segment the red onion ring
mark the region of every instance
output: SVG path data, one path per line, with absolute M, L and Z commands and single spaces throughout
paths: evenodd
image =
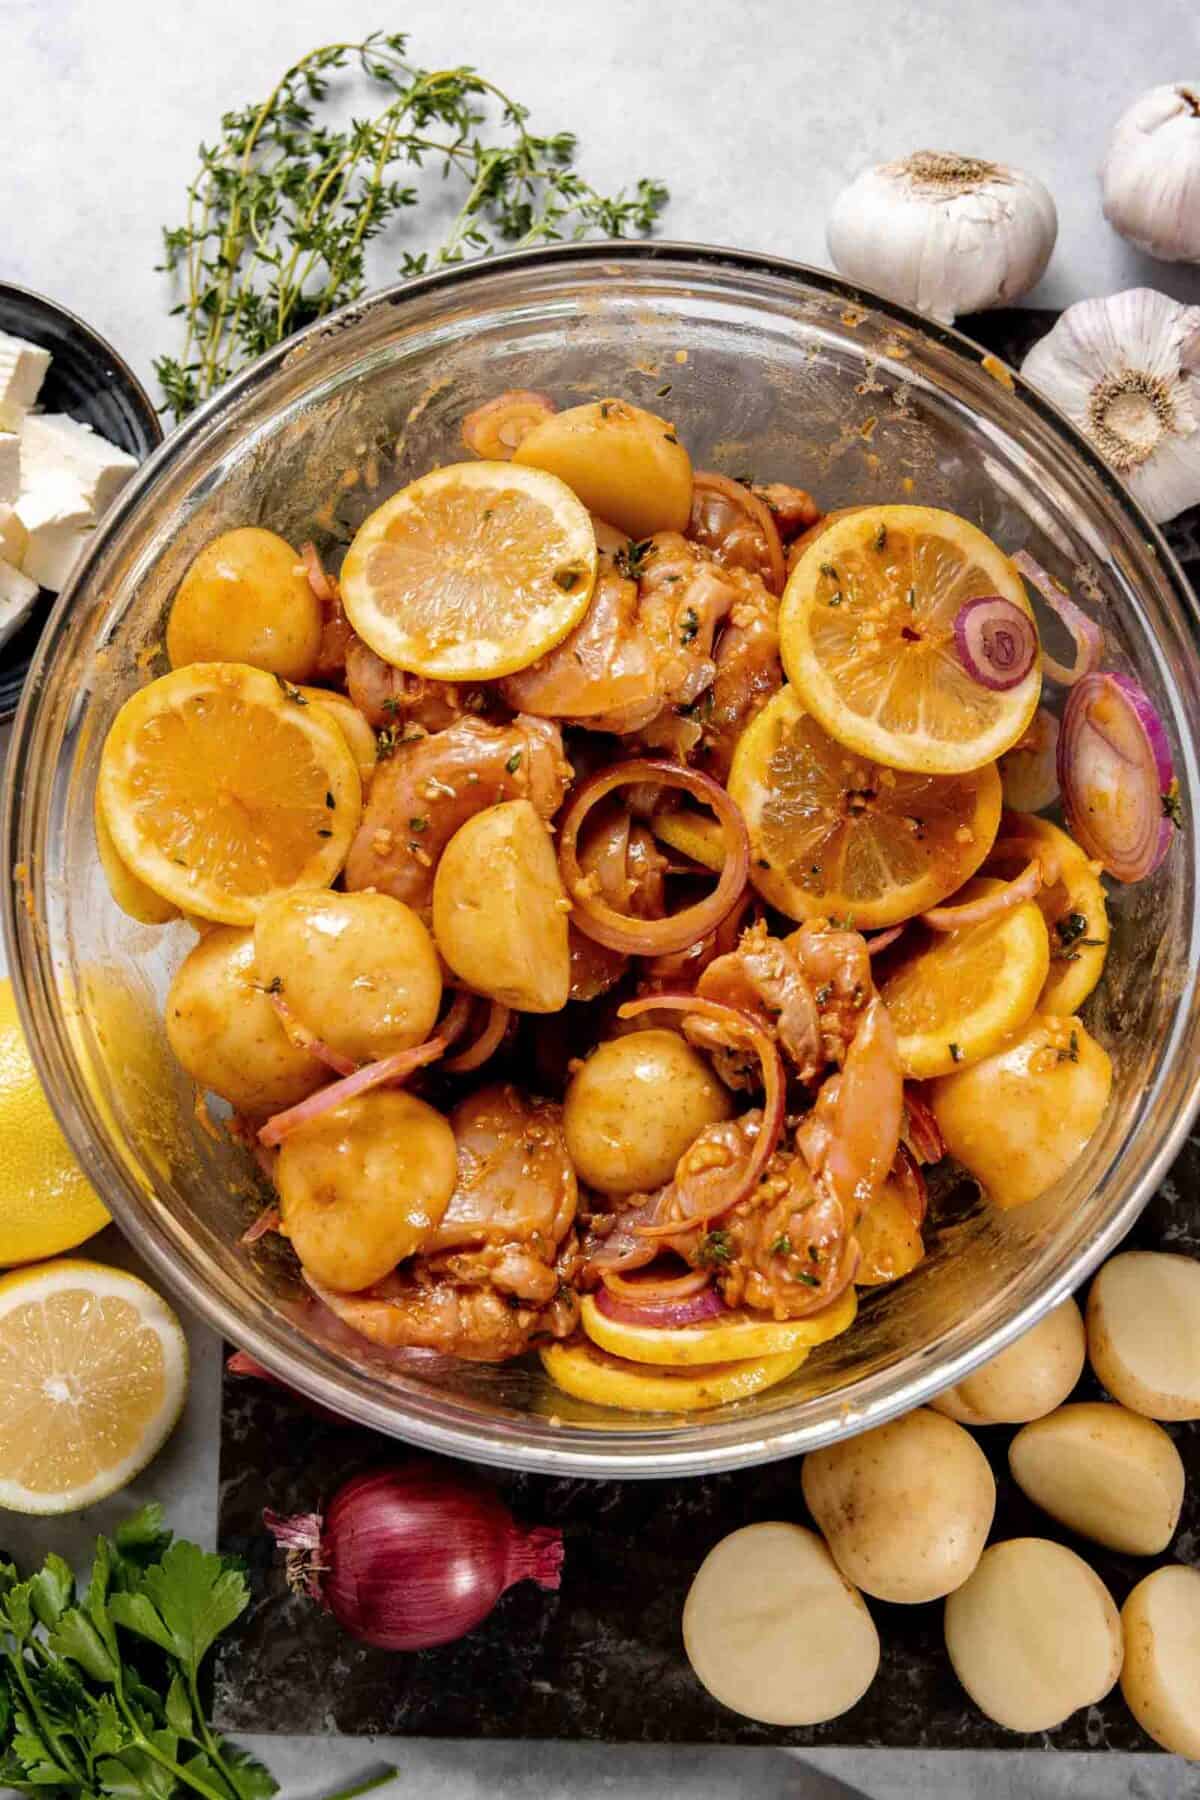
M 1076 645 L 1076 662 L 1070 670 L 1042 650 L 1042 672 L 1061 685 L 1073 686 L 1098 666 L 1104 650 L 1104 638 L 1100 627 L 1083 612 L 1067 593 L 1027 551 L 1021 550 L 1012 559 L 1014 565 L 1067 627 Z
M 596 1308 L 607 1317 L 624 1324 L 670 1329 L 704 1322 L 721 1316 L 727 1309 L 715 1288 L 709 1284 L 706 1276 L 704 1290 L 688 1298 L 674 1301 L 648 1302 L 641 1305 L 632 1304 L 614 1296 L 606 1286 L 599 1289 L 595 1297 Z
M 1034 897 L 1057 876 L 1057 867 L 1049 881 L 1042 856 L 1035 856 L 1026 866 L 1020 875 L 1002 888 L 980 898 L 954 906 L 939 906 L 919 915 L 923 924 L 937 932 L 950 932 L 980 924 L 999 916 Z
M 693 475 L 693 493 L 707 491 L 716 493 L 741 509 L 757 526 L 765 540 L 770 571 L 769 578 L 764 578 L 764 584 L 774 595 L 781 595 L 786 581 L 786 567 L 782 544 L 774 516 L 764 501 L 743 484 L 714 471 L 696 470 Z
M 902 1140 L 918 1164 L 936 1164 L 946 1155 L 946 1149 L 936 1118 L 928 1104 L 912 1083 L 906 1083 L 903 1091 Z
M 278 1230 L 281 1220 L 281 1213 L 278 1205 L 273 1203 L 262 1210 L 237 1241 L 241 1247 L 249 1247 L 265 1235 Z
M 954 619 L 954 639 L 959 658 L 969 676 L 988 690 L 1002 692 L 1020 685 L 1033 667 L 1038 653 L 1038 638 L 1032 619 L 1015 603 L 999 595 L 986 595 L 969 600 L 959 609 Z
M 901 1141 L 891 1175 L 909 1216 L 918 1229 L 922 1226 L 928 1209 L 928 1188 L 919 1164 L 905 1144 Z
M 714 929 L 732 910 L 746 888 L 750 855 L 748 832 L 736 804 L 719 783 L 695 770 L 657 759 L 638 759 L 611 766 L 588 779 L 573 798 L 560 825 L 558 855 L 564 886 L 573 903 L 572 921 L 581 932 L 609 948 L 628 954 L 653 956 L 683 950 Z M 715 890 L 705 899 L 663 919 L 637 919 L 616 910 L 599 897 L 581 869 L 577 847 L 581 827 L 594 806 L 616 788 L 636 783 L 680 788 L 711 808 L 725 832 L 728 853 Z
M 692 1270 L 681 1276 L 657 1279 L 652 1276 L 630 1282 L 617 1270 L 603 1270 L 602 1282 L 612 1296 L 634 1306 L 686 1300 L 701 1292 L 710 1285 L 710 1276 L 706 1270 Z
M 324 570 L 319 554 L 310 540 L 303 545 L 301 554 L 310 588 L 317 599 L 325 604 L 332 604 L 337 597 L 336 590 Z
M 618 1018 L 631 1018 L 655 1009 L 699 1014 L 724 1024 L 735 1035 L 746 1039 L 759 1057 L 763 1073 L 764 1097 L 762 1121 L 752 1153 L 731 1193 L 720 1196 L 715 1205 L 685 1218 L 637 1226 L 638 1235 L 649 1238 L 679 1235 L 724 1214 L 753 1192 L 773 1155 L 783 1129 L 785 1115 L 786 1079 L 778 1048 L 767 1026 L 748 1012 L 694 994 L 667 994 L 648 996 L 628 1002 L 618 1008 Z
M 453 1058 L 445 1060 L 442 1066 L 446 1072 L 454 1074 L 466 1073 L 483 1065 L 496 1051 L 503 1039 L 511 1017 L 511 1009 L 497 1001 L 490 1001 L 488 1021 L 478 1039 L 466 1049 Z
M 294 1047 L 304 1050 L 339 1074 L 345 1076 L 354 1073 L 359 1066 L 355 1060 L 339 1053 L 305 1027 L 279 993 L 272 993 L 269 997 L 286 1035 Z
M 1097 860 L 1115 878 L 1128 884 L 1146 878 L 1161 864 L 1176 828 L 1168 810 L 1173 797 L 1174 771 L 1165 729 L 1150 700 L 1136 681 L 1117 673 L 1090 673 L 1072 689 L 1064 712 L 1058 748 L 1058 773 L 1069 830 L 1086 855 Z
M 470 996 L 459 993 L 435 1035 L 420 1045 L 396 1052 L 358 1068 L 355 1072 L 321 1089 L 296 1105 L 269 1118 L 257 1134 L 259 1143 L 267 1147 L 277 1145 L 294 1131 L 322 1116 L 328 1111 L 380 1085 L 401 1083 L 418 1069 L 439 1058 L 447 1047 L 462 1033 L 469 1015 Z
M 865 938 L 868 956 L 872 957 L 887 949 L 900 938 L 906 928 L 906 921 L 879 932 L 870 938 Z

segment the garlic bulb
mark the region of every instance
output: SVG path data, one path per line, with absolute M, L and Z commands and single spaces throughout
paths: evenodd
M 997 163 L 921 150 L 904 159 L 864 170 L 837 198 L 828 221 L 827 242 L 834 265 L 843 275 L 948 324 L 959 314 L 1011 302 L 1036 284 L 1046 268 L 1057 235 L 1057 215 L 1051 195 L 1036 178 Z
M 1161 85 L 1142 95 L 1116 123 L 1102 171 L 1104 214 L 1116 230 L 1139 248 L 1160 259 L 1170 261 L 1200 261 L 1200 82 Z
M 1200 501 L 1200 307 L 1188 307 L 1148 288 L 1136 288 L 1105 298 L 1080 302 L 1067 309 L 1050 332 L 1026 355 L 1021 373 L 1079 427 L 1157 523 Z

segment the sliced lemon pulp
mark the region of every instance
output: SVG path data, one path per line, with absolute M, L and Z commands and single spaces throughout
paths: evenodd
M 1043 915 L 1034 901 L 1028 901 L 977 925 L 946 933 L 913 929 L 911 948 L 902 939 L 882 977 L 879 990 L 895 1025 L 902 1068 L 907 1077 L 922 1079 L 947 1074 L 985 1058 L 1032 1016 L 1050 966 L 1048 936 Z M 963 904 L 997 889 L 1003 884 L 981 880 L 969 884 L 962 896 Z
M 145 1283 L 122 1271 L 79 1260 L 61 1260 L 21 1270 L 0 1281 L 0 1505 L 20 1512 L 50 1514 L 77 1510 L 127 1484 L 160 1448 L 182 1410 L 187 1378 L 187 1348 L 181 1325 L 169 1307 Z
M 870 929 L 895 924 L 939 903 L 977 870 L 993 845 L 1001 814 L 1001 780 L 992 765 L 955 777 L 899 772 L 858 756 L 833 739 L 804 708 L 794 687 L 783 687 L 744 732 L 736 747 L 728 789 L 742 813 L 751 837 L 751 877 L 768 902 L 792 918 L 850 917 L 856 927 Z
M 540 1352 L 542 1364 L 553 1382 L 572 1397 L 598 1405 L 627 1411 L 672 1413 L 708 1410 L 753 1395 L 787 1378 L 808 1356 L 807 1346 L 748 1360 L 677 1370 L 652 1367 L 614 1356 L 588 1340 L 545 1346 Z
M 133 694 L 117 715 L 103 747 L 98 784 L 99 803 L 118 854 L 137 878 L 185 912 L 229 924 L 250 924 L 267 897 L 292 887 L 326 887 L 339 873 L 361 815 L 361 784 L 355 760 L 341 731 L 324 707 L 308 705 L 298 690 L 260 670 L 229 662 L 185 665 Z
M 1042 683 L 1037 660 L 1021 684 L 1004 692 L 993 691 L 969 675 L 954 647 L 954 620 L 964 603 L 985 595 L 1000 595 L 1033 617 L 1022 582 L 1008 558 L 978 529 L 955 514 L 925 507 L 884 506 L 848 513 L 819 535 L 800 556 L 789 579 L 780 611 L 781 652 L 785 669 L 805 705 L 830 734 L 853 751 L 893 768 L 954 775 L 991 763 L 1022 736 L 1036 708 Z
M 342 604 L 355 630 L 380 657 L 397 668 L 445 681 L 493 679 L 529 666 L 567 636 L 587 610 L 595 579 L 597 554 L 594 530 L 586 508 L 556 475 L 513 463 L 486 462 L 455 464 L 414 481 L 371 514 L 359 530 L 340 570 Z
M 809 1349 L 850 1329 L 858 1309 L 853 1288 L 849 1290 L 821 1313 L 804 1318 L 778 1321 L 764 1315 L 735 1313 L 700 1324 L 668 1328 L 629 1323 L 602 1312 L 591 1294 L 581 1300 L 581 1324 L 588 1337 L 603 1349 L 632 1362 L 680 1368 L 783 1354 L 799 1348 Z

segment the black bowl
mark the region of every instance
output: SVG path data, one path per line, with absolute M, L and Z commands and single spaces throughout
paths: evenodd
M 37 403 L 43 411 L 69 413 L 142 462 L 163 439 L 163 431 L 156 409 L 133 373 L 107 342 L 70 311 L 34 292 L 0 281 L 0 332 L 20 337 L 51 352 L 53 358 Z M 0 649 L 0 723 L 13 717 L 34 651 L 55 597 L 43 589 L 28 620 Z

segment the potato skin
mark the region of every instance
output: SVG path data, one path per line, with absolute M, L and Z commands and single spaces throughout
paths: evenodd
M 1136 1250 L 1113 1257 L 1099 1270 L 1089 1293 L 1086 1318 L 1089 1359 L 1095 1374 L 1114 1399 L 1131 1410 L 1159 1420 L 1183 1421 L 1200 1418 L 1200 1262 L 1186 1256 Z
M 1022 1424 L 1043 1417 L 1062 1404 L 1077 1384 L 1085 1362 L 1086 1344 L 1083 1320 L 1075 1300 L 1069 1296 L 1006 1349 L 929 1403 L 935 1411 L 970 1426 L 1010 1423 Z
M 674 1031 L 654 1029 L 632 1033 L 601 1043 L 570 1081 L 565 1097 L 564 1126 L 569 1154 L 582 1181 L 602 1194 L 649 1192 L 671 1180 L 679 1158 L 706 1125 L 732 1116 L 732 1097 L 704 1058 Z
M 1068 1405 L 1023 1427 L 1009 1445 L 1009 1466 L 1015 1482 L 1032 1502 L 1068 1528 L 1114 1550 L 1139 1555 L 1155 1554 L 1165 1549 L 1176 1529 L 1184 1496 L 1185 1472 L 1180 1455 L 1169 1435 L 1152 1420 L 1104 1401 Z
M 938 1078 L 931 1084 L 930 1103 L 948 1150 L 979 1181 L 995 1204 L 1005 1209 L 1028 1204 L 1052 1186 L 1080 1156 L 1104 1114 L 1111 1087 L 1111 1060 L 1079 1021 L 1035 1014 L 1026 1027 L 994 1054 L 961 1071 Z
M 442 996 L 442 978 L 437 953 L 427 928 L 411 908 L 382 893 L 300 890 L 277 895 L 265 904 L 255 923 L 255 958 L 261 980 L 269 986 L 277 981 L 283 999 L 303 1025 L 343 1055 L 364 1062 L 423 1043 L 437 1018 Z
M 417 1251 L 442 1220 L 457 1181 L 457 1155 L 454 1135 L 447 1121 L 429 1105 L 401 1091 L 379 1088 L 350 1100 L 291 1133 L 282 1144 L 276 1169 L 284 1235 L 289 1237 L 303 1265 L 324 1287 L 355 1293 L 388 1275 L 401 1260 Z
M 1125 1649 L 1120 1683 L 1124 1699 L 1144 1731 L 1165 1750 L 1200 1761 L 1200 1643 L 1200 1571 L 1179 1563 L 1155 1570 L 1132 1589 L 1120 1613 Z
M 570 990 L 569 905 L 548 831 L 530 801 L 521 798 L 487 808 L 466 821 L 449 841 L 438 863 L 433 892 L 433 927 L 438 949 L 455 973 L 476 991 L 520 1011 L 549 1014 L 565 1006 Z
M 241 1112 L 261 1117 L 300 1102 L 330 1078 L 330 1070 L 307 1052 L 294 1047 L 286 1035 L 263 987 L 255 962 L 253 931 L 222 926 L 209 928 L 181 964 L 168 993 L 164 1014 L 167 1034 L 174 1055 L 198 1086 L 214 1091 Z
M 188 569 L 175 596 L 167 626 L 166 647 L 173 669 L 196 661 L 224 661 L 245 663 L 298 683 L 306 680 L 317 664 L 323 615 L 296 553 L 278 534 L 256 527 L 243 527 L 219 535 L 201 550 Z
M 995 1511 L 995 1483 L 985 1456 L 966 1431 L 948 1419 L 922 1408 L 884 1425 L 805 1456 L 801 1476 L 804 1498 L 843 1575 L 868 1594 L 894 1603 L 915 1604 L 942 1597 L 966 1582 L 981 1556 Z
M 611 398 L 571 408 L 548 417 L 525 436 L 514 453 L 513 461 L 546 470 L 562 479 L 592 513 L 637 540 L 665 530 L 685 531 L 690 516 L 692 493 L 692 462 L 668 422 L 621 399 Z

